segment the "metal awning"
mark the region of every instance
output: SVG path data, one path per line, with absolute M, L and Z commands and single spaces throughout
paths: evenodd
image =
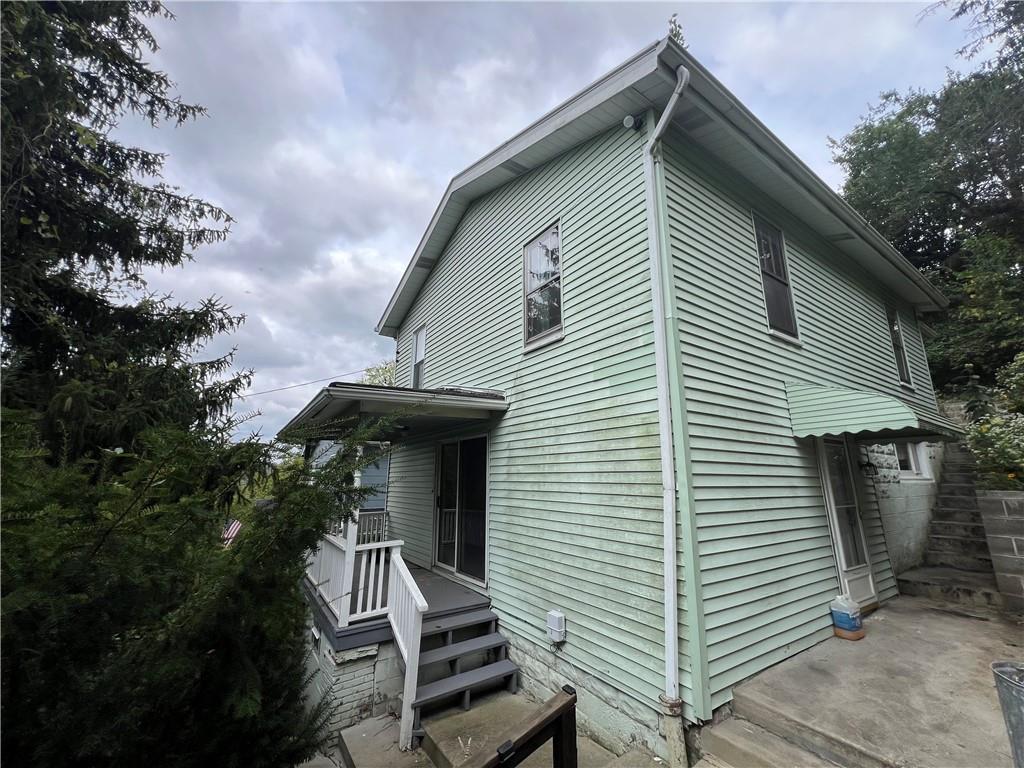
M 290 431 L 323 429 L 317 438 L 329 438 L 331 425 L 337 424 L 340 431 L 358 417 L 387 417 L 386 433 L 376 436 L 376 440 L 400 439 L 418 434 L 442 430 L 476 422 L 484 422 L 505 412 L 509 406 L 503 394 L 497 391 L 454 388 L 434 389 L 419 389 L 336 382 L 324 388 L 281 430 L 281 435 Z
M 831 435 L 852 434 L 860 440 L 875 437 L 886 440 L 917 439 L 956 440 L 963 438 L 963 429 L 957 424 L 934 413 L 927 412 L 893 397 L 875 392 L 795 382 L 786 382 L 786 387 L 793 433 L 797 437 L 817 437 Z

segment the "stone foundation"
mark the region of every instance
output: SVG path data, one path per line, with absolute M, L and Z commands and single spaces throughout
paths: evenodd
M 653 706 L 646 707 L 601 680 L 578 669 L 563 655 L 505 631 L 510 642 L 509 656 L 520 668 L 520 688 L 527 695 L 541 703 L 568 683 L 577 691 L 577 728 L 607 750 L 619 755 L 639 746 L 663 758 L 667 758 L 667 745 L 659 712 Z
M 978 491 L 977 496 L 996 579 L 1006 610 L 1017 613 L 1024 613 L 1024 491 Z
M 332 739 L 342 730 L 371 716 L 395 710 L 403 687 L 404 679 L 393 642 L 374 644 L 343 651 L 334 651 L 322 637 L 319 642 L 312 640 L 309 661 L 309 670 L 312 675 L 313 694 L 317 700 L 327 700 L 329 709 L 328 731 Z

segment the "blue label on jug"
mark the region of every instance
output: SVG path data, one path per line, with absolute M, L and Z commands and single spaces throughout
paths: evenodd
M 843 612 L 833 610 L 831 613 L 833 620 L 835 626 L 841 629 L 849 631 L 857 631 L 862 629 L 862 622 L 860 614 L 853 615 Z

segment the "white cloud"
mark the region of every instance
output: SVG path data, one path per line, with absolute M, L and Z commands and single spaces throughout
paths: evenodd
M 672 6 L 653 4 L 509 4 L 185 3 L 172 6 L 179 19 L 153 24 L 161 49 L 154 61 L 177 82 L 184 97 L 207 105 L 210 117 L 179 129 L 154 130 L 131 122 L 122 129 L 127 141 L 168 152 L 167 180 L 223 205 L 238 221 L 228 242 L 202 249 L 192 265 L 152 275 L 153 287 L 189 301 L 217 294 L 251 319 L 238 334 L 211 343 L 211 353 L 237 345 L 239 365 L 256 369 L 254 392 L 359 370 L 393 355 L 393 341 L 376 336 L 372 330 L 451 176 L 665 32 Z M 880 90 L 939 83 L 962 38 L 962 29 L 937 15 L 920 22 L 918 5 L 808 4 L 703 4 L 679 7 L 690 50 L 833 186 L 841 180 L 830 164 L 825 137 L 846 133 Z M 250 397 L 240 407 L 263 410 L 253 424 L 271 435 L 307 401 L 320 384 Z

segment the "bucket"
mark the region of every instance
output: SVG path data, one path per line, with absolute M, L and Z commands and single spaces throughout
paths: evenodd
M 1015 768 L 1024 768 L 1024 663 L 1007 661 L 998 661 L 991 664 L 995 679 L 996 687 L 1008 734 Z

